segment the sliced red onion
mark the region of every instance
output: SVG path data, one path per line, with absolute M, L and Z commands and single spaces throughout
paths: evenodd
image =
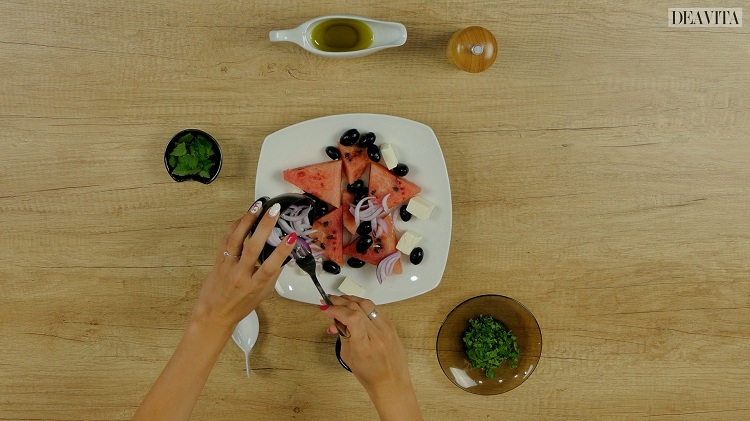
M 280 229 L 278 227 L 274 227 L 274 228 L 270 234 L 268 240 L 267 238 L 266 243 L 274 247 L 278 246 L 281 242 L 281 238 L 280 238 L 282 234 Z
M 378 265 L 376 269 L 376 277 L 380 285 L 381 284 L 382 284 L 385 277 L 385 266 L 382 264 L 382 260 Z
M 281 240 L 272 235 L 267 239 L 266 244 L 267 244 L 273 247 L 275 247 L 281 244 Z
M 305 230 L 310 228 L 313 226 L 306 221 L 301 221 L 295 221 L 291 223 L 291 226 L 294 230 L 296 232 L 299 234 Z
M 400 257 L 400 253 L 401 252 L 397 251 L 383 258 L 377 266 L 376 271 L 376 276 L 379 283 L 382 284 L 384 278 L 388 275 L 392 274 L 396 262 Z
M 367 200 L 374 198 L 375 197 L 365 197 L 357 203 L 354 214 L 355 222 L 355 226 L 359 226 L 360 222 L 360 212 L 363 205 Z
M 381 211 L 380 207 L 378 205 L 377 207 L 373 206 L 372 208 L 362 211 L 360 211 L 360 220 L 371 220 L 375 218 L 380 215 Z
M 398 252 L 395 252 L 390 255 L 388 255 L 392 257 L 386 263 L 386 275 L 390 275 L 393 273 L 393 269 L 400 256 L 400 251 L 396 251 Z
M 383 218 L 376 218 L 374 225 L 373 223 L 373 228 L 375 231 L 376 235 L 374 236 L 379 237 L 384 234 L 389 232 L 389 228 L 387 223 L 386 222 Z
M 298 237 L 296 241 L 297 245 L 301 246 L 309 252 L 313 252 L 312 251 L 310 244 L 306 241 L 300 237 Z
M 306 209 L 299 211 L 294 212 L 293 214 L 287 215 L 285 214 L 281 216 L 281 219 L 291 222 L 301 221 L 307 217 L 311 209 L 311 207 L 307 207 Z
M 389 212 L 389 209 L 387 205 L 388 198 L 392 195 L 391 194 L 390 192 L 383 197 L 381 204 L 381 206 L 383 210 L 386 214 Z
M 283 230 L 285 234 L 289 234 L 296 231 L 288 222 L 282 219 L 278 219 L 277 221 L 277 225 Z

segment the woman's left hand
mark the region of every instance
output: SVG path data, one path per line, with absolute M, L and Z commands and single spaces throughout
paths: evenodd
M 255 266 L 259 256 L 279 216 L 279 208 L 276 204 L 264 215 L 252 236 L 247 238 L 251 228 L 257 220 L 262 207 L 261 202 L 255 202 L 245 215 L 235 221 L 223 238 L 217 253 L 215 265 L 202 287 L 188 326 L 173 355 L 136 412 L 133 420 L 152 420 L 156 419 L 187 420 L 214 365 L 236 324 L 256 308 L 262 300 L 270 295 L 283 263 L 296 242 L 296 234 L 290 234 L 259 267 Z
M 233 223 L 222 240 L 217 252 L 215 266 L 203 285 L 192 315 L 193 320 L 231 330 L 237 323 L 251 312 L 266 298 L 271 294 L 276 280 L 281 272 L 283 262 L 293 249 L 297 237 L 295 233 L 290 234 L 260 266 L 255 266 L 260 254 L 279 216 L 279 205 L 274 205 L 263 216 L 252 236 L 248 237 L 251 228 L 259 217 L 262 206 L 262 202 L 256 201 L 247 213 Z

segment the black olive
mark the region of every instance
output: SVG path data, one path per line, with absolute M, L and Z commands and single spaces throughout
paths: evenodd
M 327 261 L 324 261 L 322 266 L 324 271 L 334 274 L 339 274 L 341 270 L 340 266 L 334 262 L 329 260 L 325 260 Z
M 399 214 L 401 218 L 405 222 L 410 220 L 412 216 L 412 215 L 407 209 L 407 205 L 402 205 L 399 210 Z
M 377 145 L 373 144 L 372 144 L 368 146 L 367 151 L 368 157 L 374 162 L 379 162 L 381 159 L 381 154 L 379 149 Z
M 361 191 L 364 187 L 364 183 L 360 178 L 352 183 L 347 185 L 347 190 L 349 193 L 356 194 L 360 189 Z
M 327 203 L 321 200 L 315 203 L 315 218 L 313 219 L 317 219 L 328 214 L 329 208 Z
M 368 235 L 372 233 L 372 225 L 370 221 L 362 221 L 359 225 L 356 230 L 356 233 L 362 236 Z
M 325 149 L 325 152 L 331 160 L 340 160 L 341 156 L 340 152 L 337 147 L 332 146 L 330 146 Z
M 307 193 L 303 194 L 313 200 L 314 206 L 313 214 L 311 216 L 311 220 L 315 220 L 327 214 L 329 210 L 328 204 L 314 195 Z
M 354 203 L 355 205 L 361 201 L 363 199 L 367 197 L 367 191 L 365 190 L 359 190 L 355 195 L 354 199 Z
M 415 265 L 417 265 L 421 263 L 424 257 L 424 252 L 422 248 L 420 247 L 415 247 L 410 254 L 410 262 Z
M 369 247 L 371 247 L 373 243 L 373 240 L 371 236 L 367 235 L 360 237 L 355 247 L 356 251 L 361 254 L 365 253 Z
M 408 166 L 405 164 L 401 164 L 401 163 L 395 166 L 392 170 L 393 174 L 400 177 L 406 176 L 408 174 L 409 170 Z
M 350 129 L 343 134 L 340 139 L 340 144 L 346 146 L 350 146 L 354 145 L 358 141 L 360 137 L 360 133 L 355 129 Z
M 366 133 L 360 137 L 358 142 L 358 146 L 363 147 L 361 148 L 369 147 L 369 145 L 374 144 L 376 140 L 376 136 L 373 132 L 369 132 L 367 133 Z
M 365 262 L 356 258 L 352 257 L 347 260 L 347 263 L 350 267 L 355 268 L 360 268 L 364 266 Z

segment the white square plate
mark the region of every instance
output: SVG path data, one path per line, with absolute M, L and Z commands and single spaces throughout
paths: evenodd
M 337 275 L 322 272 L 318 277 L 323 288 L 330 294 L 340 295 L 339 284 L 347 277 L 365 289 L 365 297 L 379 305 L 407 299 L 430 291 L 440 283 L 446 265 L 450 244 L 452 221 L 452 207 L 449 180 L 445 163 L 439 143 L 432 129 L 424 124 L 394 116 L 374 114 L 345 114 L 319 118 L 292 125 L 267 136 L 262 146 L 256 174 L 255 197 L 271 197 L 293 191 L 295 187 L 283 180 L 283 170 L 330 160 L 325 153 L 326 146 L 337 146 L 340 137 L 347 129 L 356 128 L 362 133 L 373 132 L 377 137 L 376 144 L 391 143 L 400 162 L 408 165 L 410 170 L 405 178 L 422 188 L 420 195 L 436 205 L 431 217 L 423 222 L 415 217 L 405 223 L 396 215 L 394 220 L 397 231 L 402 232 L 408 229 L 424 237 L 419 246 L 424 249 L 424 260 L 418 265 L 410 264 L 408 256 L 402 255 L 403 274 L 389 275 L 380 285 L 375 275 L 375 266 L 369 265 L 355 270 L 344 263 L 341 273 Z M 312 281 L 295 267 L 287 266 L 283 270 L 275 286 L 277 293 L 286 298 L 318 305 L 320 296 Z

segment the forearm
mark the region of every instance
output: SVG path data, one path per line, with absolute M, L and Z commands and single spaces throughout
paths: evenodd
M 196 402 L 214 365 L 231 334 L 227 328 L 214 326 L 198 320 L 193 319 L 189 324 L 176 350 L 136 413 L 133 420 L 188 420 Z
M 405 420 L 414 421 L 419 421 L 423 420 L 416 396 L 413 386 L 410 384 L 397 388 L 390 388 L 382 392 L 372 391 L 367 391 L 375 406 L 381 421 L 387 421 L 396 420 L 401 421 Z

